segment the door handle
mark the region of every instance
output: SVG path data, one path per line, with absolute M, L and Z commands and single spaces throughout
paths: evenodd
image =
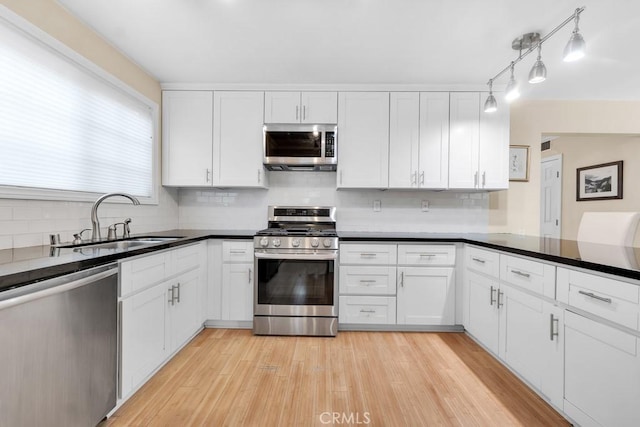
M 168 293 L 170 296 L 168 300 L 169 304 L 170 302 L 172 306 L 176 303 L 174 303 L 174 287 L 172 286 L 168 289 Z
M 423 185 L 424 185 L 424 174 L 425 174 L 423 170 L 420 175 L 420 184 Z
M 296 118 L 295 116 L 296 121 L 299 120 L 299 106 L 296 106 Z
M 252 270 L 250 267 L 248 270 L 248 283 L 251 283 L 252 277 Z
M 306 106 L 303 106 L 303 111 L 302 120 L 306 120 Z
M 499 290 L 498 289 L 497 303 L 497 307 L 499 308 L 503 306 L 504 304 L 501 297 L 504 295 L 504 292 L 502 292 Z
M 403 270 L 400 274 L 400 281 L 401 287 L 404 287 L 404 274 Z
M 490 286 L 490 305 L 492 305 L 497 301 L 494 298 L 494 292 L 497 290 L 492 286 Z
M 559 335 L 559 319 L 554 318 L 554 316 L 552 312 L 550 315 L 550 340 L 554 342 L 554 337 L 558 337 Z M 557 325 L 557 327 L 554 333 L 554 323 L 555 321 Z

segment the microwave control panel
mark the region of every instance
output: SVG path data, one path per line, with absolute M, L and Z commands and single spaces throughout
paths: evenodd
M 326 132 L 325 137 L 325 157 L 331 157 L 329 158 L 335 157 L 335 132 Z

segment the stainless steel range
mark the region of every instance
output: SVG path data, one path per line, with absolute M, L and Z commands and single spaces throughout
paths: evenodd
M 338 319 L 338 300 L 337 279 L 338 239 L 336 232 L 335 207 L 292 207 L 270 206 L 268 228 L 258 232 L 254 239 L 255 278 L 254 301 L 254 333 L 258 335 L 294 335 L 333 336 L 337 335 Z

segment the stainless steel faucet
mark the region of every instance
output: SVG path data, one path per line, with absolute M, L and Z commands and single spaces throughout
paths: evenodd
M 127 198 L 132 201 L 133 205 L 140 205 L 139 200 L 135 197 L 125 193 L 108 193 L 99 197 L 94 203 L 91 210 L 92 234 L 91 241 L 99 241 L 101 237 L 100 225 L 97 212 L 99 205 L 107 198 L 119 196 Z

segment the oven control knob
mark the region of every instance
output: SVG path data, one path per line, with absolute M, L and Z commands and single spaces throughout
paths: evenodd
M 323 246 L 327 248 L 331 247 L 332 245 L 332 240 L 330 239 L 324 239 L 323 242 Z
M 293 247 L 299 247 L 301 242 L 302 241 L 298 238 L 294 238 L 291 243 Z
M 278 247 L 281 245 L 281 240 L 278 238 L 274 238 L 272 242 L 273 246 Z
M 262 247 L 267 247 L 269 243 L 268 239 L 266 237 L 262 237 L 259 242 Z
M 319 246 L 319 242 L 320 243 L 318 238 L 313 238 L 311 241 L 311 246 L 315 248 Z

